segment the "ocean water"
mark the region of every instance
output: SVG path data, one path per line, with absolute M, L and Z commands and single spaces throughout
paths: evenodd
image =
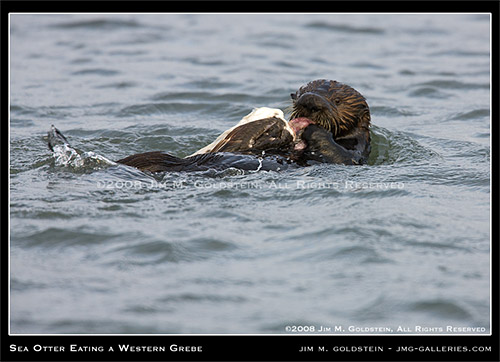
M 406 333 L 469 334 L 490 332 L 490 16 L 484 14 L 124 14 L 13 14 L 10 18 L 10 332 L 16 334 L 188 334 Z M 254 108 L 264 106 L 280 108 L 289 114 L 290 94 L 309 81 L 319 78 L 334 79 L 351 85 L 365 96 L 372 112 L 372 152 L 367 166 L 320 165 L 277 172 L 222 172 L 146 174 L 132 168 L 95 162 L 81 166 L 58 164 L 46 146 L 47 132 L 52 124 L 63 132 L 74 148 L 116 160 L 134 153 L 159 150 L 186 157 L 210 142 Z

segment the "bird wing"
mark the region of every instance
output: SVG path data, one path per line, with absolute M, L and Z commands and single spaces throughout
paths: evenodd
M 219 135 L 215 141 L 199 150 L 191 155 L 192 156 L 205 153 L 214 152 L 213 150 L 217 145 L 225 140 L 229 133 L 230 133 L 235 129 L 243 125 L 260 120 L 273 117 L 278 118 L 285 122 L 284 114 L 282 110 L 274 108 L 260 107 L 261 108 L 256 108 L 250 113 L 246 116 L 241 119 L 236 125 L 225 131 L 220 135 Z
M 264 151 L 270 149 L 277 148 L 284 143 L 289 143 L 292 139 L 291 135 L 287 138 L 288 131 L 286 128 L 286 122 L 279 118 L 271 117 L 247 123 L 235 128 L 220 142 L 210 152 L 219 152 L 252 153 Z

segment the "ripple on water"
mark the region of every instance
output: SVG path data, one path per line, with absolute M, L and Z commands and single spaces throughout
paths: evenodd
M 397 117 L 404 117 L 415 116 L 419 115 L 417 112 L 407 109 L 399 107 L 391 106 L 376 106 L 374 105 L 369 107 L 373 117 L 374 116 Z
M 452 250 L 470 252 L 472 249 L 455 244 L 451 241 L 447 243 L 446 242 L 432 241 L 434 242 L 426 241 L 417 241 L 408 239 L 406 240 L 401 240 L 400 243 L 405 244 L 409 246 L 417 248 L 426 252 L 433 250 Z
M 472 89 L 490 89 L 490 83 L 468 83 L 454 80 L 444 79 L 441 80 L 434 80 L 426 82 L 416 84 L 415 86 L 424 87 L 429 87 L 439 89 L 454 89 L 458 90 L 467 89 L 467 90 Z
M 118 253 L 124 255 L 128 264 L 139 265 L 147 265 L 169 263 L 177 263 L 183 261 L 190 261 L 204 259 L 199 255 L 189 253 L 182 244 L 165 240 L 155 240 L 145 241 L 144 236 L 137 240 L 142 240 L 139 242 L 133 241 L 121 246 L 113 248 L 106 253 L 112 261 L 111 264 L 121 263 L 116 256 Z
M 28 116 L 44 118 L 65 119 L 78 113 L 81 112 L 80 107 L 76 106 L 49 106 L 33 107 L 22 105 L 15 105 L 11 105 L 10 111 L 13 115 L 20 116 Z
M 119 118 L 124 117 L 140 116 L 162 114 L 170 115 L 173 114 L 185 114 L 191 112 L 206 113 L 212 110 L 228 107 L 230 108 L 234 106 L 229 102 L 214 103 L 198 102 L 159 102 L 157 103 L 146 103 L 133 105 L 122 108 L 115 116 Z
M 483 109 L 476 109 L 471 111 L 458 113 L 458 114 L 451 118 L 451 120 L 481 120 L 484 118 L 490 117 L 491 112 L 490 109 L 486 109 L 482 108 Z
M 241 85 L 240 83 L 230 82 L 220 80 L 218 77 L 205 77 L 200 79 L 194 80 L 180 84 L 181 88 L 188 88 L 197 90 L 202 89 L 209 89 L 210 91 L 214 91 L 218 89 L 239 89 Z
M 372 34 L 377 35 L 382 34 L 386 31 L 383 28 L 354 26 L 345 24 L 335 24 L 322 21 L 313 21 L 315 22 L 310 22 L 305 25 L 306 28 L 325 30 L 345 33 L 356 34 Z
M 442 91 L 435 87 L 420 87 L 411 91 L 408 96 L 415 97 L 425 97 L 435 99 L 444 99 L 452 97 L 453 96 Z
M 112 76 L 120 74 L 120 72 L 115 70 L 102 68 L 86 68 L 88 69 L 83 69 L 73 72 L 72 75 L 83 76 L 89 75 L 104 76 Z
M 116 18 L 111 19 L 101 19 L 81 20 L 77 20 L 66 22 L 58 23 L 50 25 L 51 28 L 64 29 L 75 29 L 79 28 L 96 31 L 108 30 L 126 28 L 133 28 L 142 27 L 142 24 L 141 24 L 135 20 L 127 20 Z
M 124 81 L 120 81 L 118 82 L 113 82 L 95 86 L 96 89 L 104 89 L 108 88 L 115 89 L 121 89 L 132 88 L 136 87 L 140 84 L 136 82 Z
M 35 122 L 33 120 L 29 119 L 15 118 L 11 118 L 10 122 L 10 126 L 12 127 L 27 128 L 33 127 L 35 124 Z
M 21 245 L 27 247 L 40 247 L 44 248 L 51 247 L 55 248 L 60 247 L 64 248 L 67 247 L 82 246 L 91 245 L 113 240 L 119 237 L 119 235 L 110 235 L 95 233 L 90 233 L 84 230 L 71 230 L 54 227 L 49 227 L 47 229 L 24 236 L 25 237 L 17 235 L 13 241 L 18 245 Z
M 291 247 L 283 256 L 290 260 L 301 262 L 334 262 L 361 265 L 370 264 L 385 264 L 394 262 L 389 256 L 380 249 L 379 244 L 385 239 L 393 237 L 392 234 L 370 226 L 365 227 L 337 226 L 332 226 L 313 231 L 309 230 L 301 232 L 285 232 L 286 243 Z M 378 244 L 372 244 L 372 240 L 378 240 Z
M 216 257 L 223 252 L 228 252 L 237 249 L 237 245 L 230 241 L 226 241 L 219 238 L 201 237 L 191 237 L 177 233 L 174 233 L 164 238 L 160 239 L 144 235 L 138 235 L 134 237 L 127 235 L 126 240 L 120 245 L 111 246 L 106 253 L 109 259 L 114 260 L 111 264 L 122 264 L 114 261 L 125 258 L 129 264 L 138 265 L 163 265 L 166 263 L 173 263 L 199 261 Z M 115 256 L 120 253 L 124 256 L 118 258 Z
M 161 304 L 166 303 L 192 303 L 203 302 L 224 303 L 228 302 L 241 304 L 240 303 L 248 302 L 250 298 L 246 295 L 235 295 L 208 293 L 188 293 L 184 292 L 184 293 L 175 294 L 171 294 L 167 296 L 157 299 Z
M 390 131 L 381 127 L 372 126 L 371 132 L 372 138 L 372 148 L 368 163 L 370 165 L 387 165 L 397 163 L 407 163 L 421 161 L 421 160 L 430 161 L 440 156 L 431 149 L 425 147 L 413 138 L 403 132 L 395 131 Z
M 356 62 L 358 63 L 354 63 L 350 66 L 352 66 L 356 68 L 370 69 L 379 70 L 383 70 L 387 69 L 387 67 L 383 65 L 375 63 L 369 62 Z
M 203 103 L 210 102 L 224 104 L 237 102 L 245 104 L 267 104 L 269 101 L 269 96 L 267 95 L 236 92 L 213 92 L 193 90 L 189 92 L 175 92 L 167 91 L 156 93 L 150 97 L 151 100 L 157 102 L 163 102 L 168 101 L 169 102 L 182 100 L 183 101 L 191 103 L 199 102 Z M 247 110 L 250 112 L 251 108 Z
M 467 307 L 463 306 L 458 302 L 441 299 L 437 299 L 433 300 L 427 300 L 410 303 L 407 307 L 408 312 L 415 312 L 429 314 L 435 318 L 442 319 L 449 319 L 461 321 L 465 322 L 473 319 L 473 316 Z
M 384 264 L 394 262 L 390 259 L 385 257 L 378 252 L 375 248 L 367 246 L 358 245 L 346 246 L 338 249 L 331 253 L 323 252 L 314 260 L 321 261 L 333 260 L 338 261 L 343 260 L 349 263 L 359 263 L 359 265 L 373 264 Z
M 356 309 L 350 314 L 353 319 L 362 322 L 370 321 L 372 322 L 386 319 L 390 319 L 391 316 L 396 308 L 393 304 L 384 294 L 380 296 L 376 297 L 376 299 L 370 302 L 366 305 Z
M 426 147 L 430 147 L 433 149 L 439 149 L 441 157 L 451 162 L 454 159 L 469 159 L 472 163 L 468 166 L 479 166 L 483 162 L 489 162 L 491 150 L 489 146 L 469 141 L 464 141 L 453 139 L 442 138 L 433 136 L 431 137 L 414 134 L 410 134 L 414 139 L 418 139 L 420 143 L 425 143 Z M 434 160 L 430 159 L 430 161 L 439 161 L 434 165 L 439 165 L 442 167 L 454 167 L 456 173 L 456 165 L 440 162 L 440 158 L 435 158 Z M 463 170 L 467 171 L 468 170 L 462 167 Z

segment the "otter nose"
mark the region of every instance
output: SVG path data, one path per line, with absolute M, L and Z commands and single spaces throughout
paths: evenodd
M 304 108 L 312 112 L 322 111 L 329 108 L 327 101 L 321 96 L 314 93 L 307 92 L 309 93 L 305 93 L 298 98 L 295 103 L 296 105 Z

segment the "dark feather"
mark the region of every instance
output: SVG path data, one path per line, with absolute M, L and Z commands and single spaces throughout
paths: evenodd
M 279 150 L 290 147 L 294 138 L 287 129 L 284 121 L 278 118 L 273 117 L 247 123 L 237 127 L 226 136 L 226 138 L 213 148 L 210 152 L 227 152 L 253 154 L 259 154 L 263 151 Z

